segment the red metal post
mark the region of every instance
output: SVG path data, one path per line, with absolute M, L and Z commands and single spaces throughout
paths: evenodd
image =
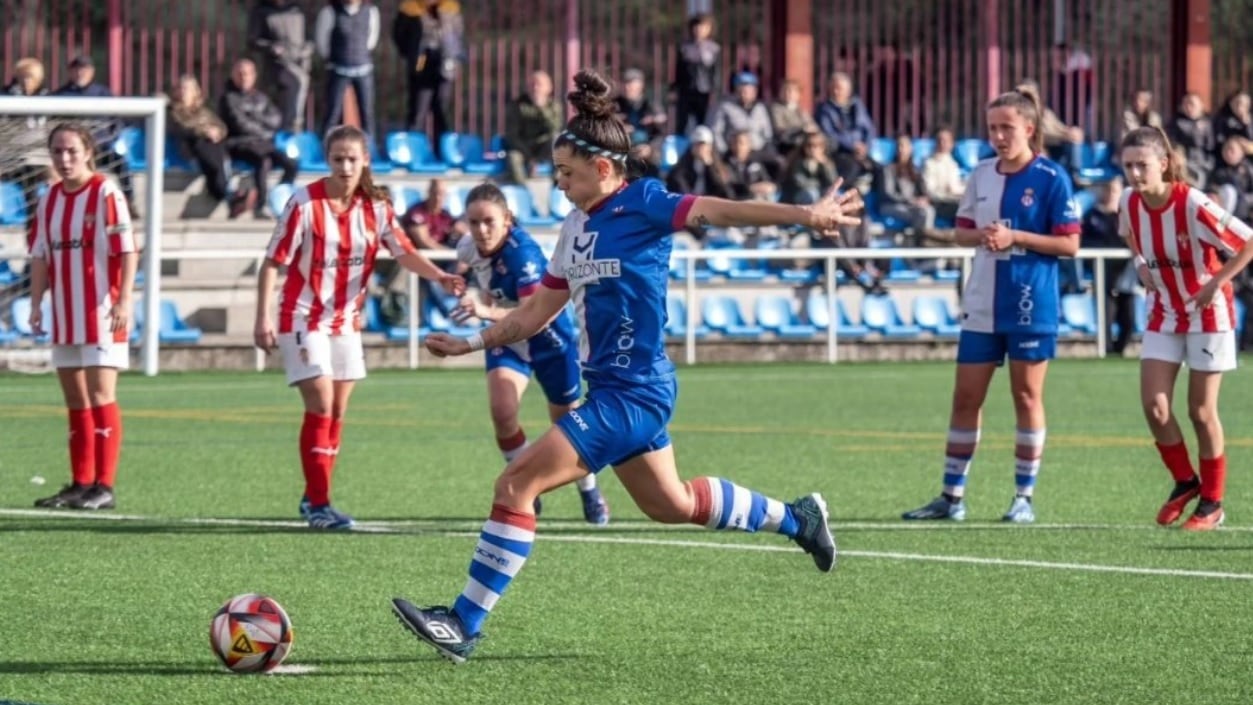
M 768 45 L 773 55 L 772 65 L 781 68 L 782 78 L 796 81 L 800 88 L 800 103 L 805 112 L 812 111 L 814 96 L 814 65 L 813 0 L 770 0 L 770 30 L 772 35 Z M 768 92 L 775 95 L 779 86 L 768 86 Z
M 980 16 L 982 21 L 981 32 L 984 42 L 984 47 L 987 88 L 987 98 L 990 102 L 1002 91 L 1001 80 L 1001 66 L 1000 27 L 998 8 L 1000 0 L 982 0 L 981 5 Z
M 1214 109 L 1212 100 L 1213 78 L 1213 58 L 1211 34 L 1211 0 L 1171 0 L 1170 40 L 1172 70 L 1170 80 L 1170 106 L 1176 105 L 1185 93 L 1192 92 L 1200 96 L 1204 104 Z
M 579 29 L 579 22 L 580 18 L 579 7 L 580 0 L 566 0 L 565 27 L 565 57 L 566 87 L 572 87 L 573 78 L 580 68 L 582 47 Z M 557 96 L 563 95 L 565 91 L 559 86 L 555 86 L 555 92 Z

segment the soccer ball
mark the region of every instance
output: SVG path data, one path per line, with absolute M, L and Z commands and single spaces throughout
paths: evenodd
M 236 673 L 268 672 L 280 665 L 290 651 L 293 639 L 290 620 L 282 607 L 270 597 L 249 593 L 230 598 L 216 613 L 211 622 L 210 641 L 213 651 L 227 668 Z

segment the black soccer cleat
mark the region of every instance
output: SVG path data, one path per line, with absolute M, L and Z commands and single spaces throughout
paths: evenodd
M 439 606 L 422 609 L 401 598 L 393 598 L 392 609 L 401 624 L 418 638 L 432 646 L 440 654 L 455 664 L 462 664 L 468 659 L 481 639 L 481 635 L 468 636 L 461 621 L 454 611 L 447 607 Z
M 92 485 L 85 485 L 74 483 L 70 483 L 62 487 L 60 491 L 51 496 L 39 499 L 34 502 L 34 506 L 40 508 L 66 508 L 70 507 L 92 488 Z
M 99 484 L 88 487 L 76 500 L 69 502 L 67 506 L 73 509 L 88 510 L 114 509 L 116 505 L 115 498 L 112 488 Z
M 791 539 L 806 552 L 811 555 L 818 569 L 823 572 L 829 572 L 834 568 L 838 553 L 836 541 L 830 528 L 828 510 L 825 502 L 820 494 L 815 493 L 795 500 L 790 506 L 799 524 L 797 535 Z

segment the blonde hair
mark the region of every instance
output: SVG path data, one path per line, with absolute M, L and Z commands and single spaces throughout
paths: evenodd
M 351 141 L 359 144 L 368 160 L 371 154 L 368 136 L 359 128 L 349 125 L 341 125 L 331 130 L 326 137 L 324 145 L 325 152 L 329 154 L 331 147 L 335 144 L 346 141 Z M 363 168 L 358 187 L 358 191 L 371 201 L 390 201 L 390 191 L 386 187 L 375 184 L 372 170 L 367 161 Z
M 16 79 L 25 76 L 29 76 L 36 79 L 39 86 L 42 86 L 46 75 L 44 65 L 39 59 L 31 57 L 21 59 L 14 64 L 13 69 L 13 74 Z

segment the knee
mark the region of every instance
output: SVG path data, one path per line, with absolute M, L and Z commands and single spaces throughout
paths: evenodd
M 1208 405 L 1198 404 L 1189 404 L 1189 417 L 1192 423 L 1196 427 L 1200 427 L 1207 426 L 1217 421 L 1217 414 L 1216 409 Z
M 1171 421 L 1171 410 L 1168 400 L 1162 395 L 1155 395 L 1143 400 L 1143 408 L 1145 417 L 1151 426 L 1156 427 L 1164 427 Z
M 1040 410 L 1042 406 L 1042 401 L 1040 393 L 1036 390 L 1032 389 L 1022 389 L 1013 391 L 1013 400 L 1016 412 L 1021 415 L 1034 413 Z
M 534 474 L 527 471 L 526 462 L 520 459 L 511 462 L 497 479 L 494 486 L 494 502 L 514 506 L 534 500 L 538 493 L 534 489 L 530 479 Z
M 499 400 L 495 399 L 490 402 L 489 406 L 491 419 L 495 429 L 500 430 L 510 430 L 516 425 L 517 421 L 518 404 L 514 400 L 501 399 Z
M 962 388 L 957 388 L 954 393 L 952 407 L 953 413 L 963 415 L 976 414 L 980 411 L 982 404 L 982 398 L 973 392 Z

